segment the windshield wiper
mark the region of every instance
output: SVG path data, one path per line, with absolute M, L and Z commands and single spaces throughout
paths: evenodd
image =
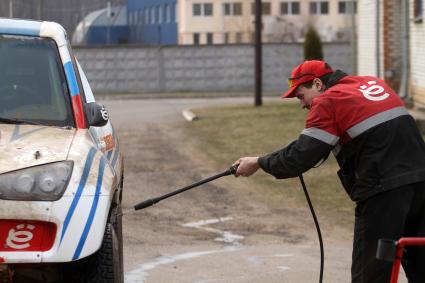
M 14 118 L 8 118 L 0 117 L 0 123 L 11 124 L 25 124 L 36 125 L 40 125 L 39 123 L 27 120 Z

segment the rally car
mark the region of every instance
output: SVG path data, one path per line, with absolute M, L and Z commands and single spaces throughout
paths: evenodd
M 0 282 L 123 282 L 122 252 L 121 209 L 123 181 L 123 161 L 115 131 L 109 120 L 107 109 L 96 102 L 86 77 L 71 49 L 65 30 L 58 23 L 0 18 L 0 261 Z

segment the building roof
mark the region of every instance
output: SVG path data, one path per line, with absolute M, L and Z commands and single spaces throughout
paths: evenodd
M 90 27 L 124 26 L 128 25 L 127 24 L 127 10 L 125 6 L 115 6 L 110 8 L 111 16 L 108 16 L 108 8 L 99 9 L 88 14 L 77 26 L 73 35 L 72 40 L 72 44 L 79 44 L 83 42 L 85 35 Z

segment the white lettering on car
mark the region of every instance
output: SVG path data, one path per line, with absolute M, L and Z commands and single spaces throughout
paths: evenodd
M 369 100 L 376 101 L 380 101 L 384 100 L 390 96 L 385 90 L 383 86 L 377 84 L 376 81 L 368 81 L 369 87 L 366 85 L 361 85 L 359 91 Z
M 13 228 L 9 230 L 8 234 L 8 238 L 6 239 L 6 243 L 8 247 L 15 249 L 24 249 L 30 247 L 29 243 L 32 239 L 33 237 L 33 233 L 29 230 L 34 230 L 35 226 L 29 224 L 25 225 L 26 224 L 22 224 L 15 226 L 16 230 Z

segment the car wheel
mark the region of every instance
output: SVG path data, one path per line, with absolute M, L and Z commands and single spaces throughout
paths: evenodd
M 118 234 L 120 234 L 111 223 L 107 223 L 107 224 L 102 245 L 99 251 L 97 251 L 87 263 L 89 268 L 85 268 L 87 277 L 84 281 L 88 283 L 98 283 L 102 282 L 107 283 L 119 283 L 123 282 L 122 253 L 122 239 L 119 238 Z M 86 272 L 90 270 L 92 272 Z
M 92 267 L 94 271 L 86 282 L 91 283 L 110 282 L 119 283 L 124 282 L 123 255 L 122 230 L 122 221 L 121 208 L 119 205 L 112 211 L 112 215 L 116 215 L 115 221 L 106 224 L 105 234 L 103 237 L 103 241 L 99 251 L 94 255 L 93 262 L 94 263 Z
M 122 229 L 122 222 L 121 207 L 119 203 L 111 212 L 111 217 L 106 226 L 101 247 L 97 252 L 87 257 L 77 261 L 69 263 L 65 265 L 63 282 L 70 283 L 80 282 L 81 283 L 124 283 L 123 252 Z
M 123 252 L 123 246 L 122 223 L 122 209 L 120 203 L 119 206 L 118 204 L 112 212 L 116 214 L 115 220 L 113 225 L 114 229 L 113 228 L 114 234 L 113 233 L 114 248 L 114 259 L 115 259 L 114 263 L 115 267 L 118 272 L 116 272 L 115 282 L 124 282 L 124 272 L 123 261 L 124 257 Z
M 119 205 L 113 209 L 111 214 L 112 216 L 110 220 L 106 225 L 105 231 L 102 244 L 99 250 L 91 256 L 72 263 L 68 266 L 65 281 L 69 282 L 94 283 L 124 283 L 123 264 L 123 253 L 122 230 L 122 216 L 120 215 L 121 209 L 120 205 Z M 113 215 L 117 215 L 115 220 Z

